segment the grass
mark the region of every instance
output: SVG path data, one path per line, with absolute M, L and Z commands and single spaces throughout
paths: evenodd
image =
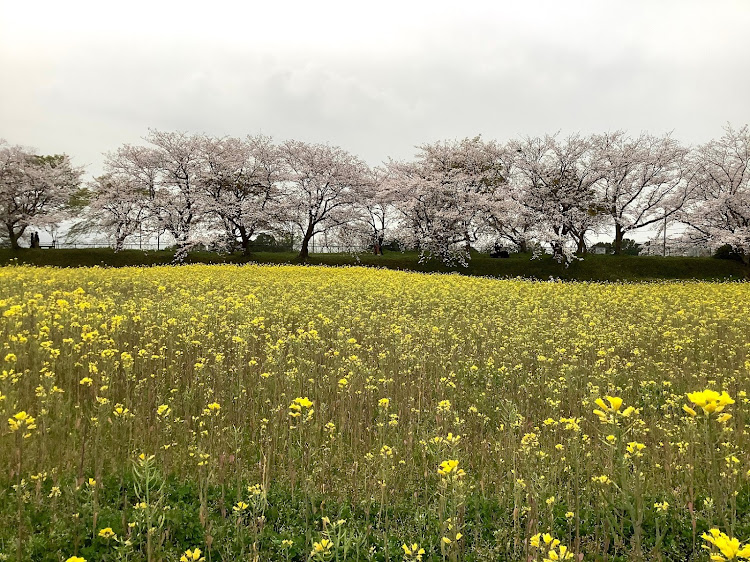
M 474 253 L 468 267 L 455 266 L 449 267 L 435 260 L 420 262 L 417 252 L 387 252 L 382 256 L 367 254 L 312 254 L 309 265 L 349 266 L 354 265 L 420 272 L 455 272 L 466 275 L 505 278 L 522 278 L 546 280 L 552 278 L 583 281 L 611 281 L 696 280 L 714 281 L 747 279 L 748 271 L 740 262 L 713 258 L 683 257 L 589 255 L 565 267 L 548 256 L 533 260 L 529 254 L 513 254 L 509 259 L 494 259 L 482 254 Z M 16 252 L 0 248 L 0 265 L 15 263 L 41 266 L 70 267 L 106 266 L 111 267 L 166 265 L 172 263 L 173 253 L 166 251 L 125 250 L 117 253 L 110 249 L 91 249 L 20 250 Z M 296 254 L 285 252 L 261 252 L 248 256 L 237 254 L 219 254 L 208 252 L 192 252 L 186 263 L 225 264 L 257 263 L 262 264 L 297 264 Z
M 409 273 L 362 268 L 191 265 L 182 267 L 100 268 L 0 267 L 0 521 L 0 558 L 52 562 L 69 559 L 175 561 L 197 546 L 208 560 L 381 561 L 422 560 L 426 562 L 554 560 L 563 545 L 586 561 L 709 560 L 701 534 L 713 528 L 744 541 L 750 539 L 750 291 L 745 283 L 557 283 Z M 545 543 L 538 533 L 548 533 L 562 544 Z

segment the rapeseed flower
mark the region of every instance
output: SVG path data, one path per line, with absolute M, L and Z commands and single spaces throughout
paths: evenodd
M 116 537 L 116 535 L 111 527 L 108 527 L 101 529 L 98 534 L 98 536 L 107 539 L 111 539 Z
M 202 555 L 202 551 L 197 547 L 193 549 L 187 549 L 184 553 L 180 558 L 180 562 L 202 562 L 206 559 Z
M 425 550 L 418 545 L 418 543 L 413 543 L 409 545 L 405 543 L 402 545 L 402 549 L 404 552 L 404 560 L 422 561 L 422 557 L 425 553 Z
M 727 405 L 735 404 L 735 402 L 726 391 L 719 392 L 708 389 L 706 390 L 687 393 L 687 399 L 703 411 L 706 416 L 710 416 L 713 413 L 721 413 Z M 695 415 L 695 410 L 687 405 L 682 408 L 693 416 Z
M 604 396 L 609 403 L 608 405 L 600 398 L 595 399 L 595 404 L 600 408 L 593 410 L 593 413 L 598 416 L 601 422 L 615 425 L 619 423 L 619 417 L 628 418 L 635 412 L 635 408 L 630 406 L 622 410 L 623 399 L 621 398 L 607 395 L 609 396 Z
M 35 421 L 35 418 L 27 414 L 26 411 L 20 411 L 12 417 L 8 419 L 9 428 L 11 432 L 26 432 L 22 435 L 26 438 L 30 437 L 32 431 L 37 428 Z
M 724 562 L 728 560 L 741 559 L 750 559 L 750 545 L 741 545 L 738 539 L 732 538 L 715 528 L 711 528 L 708 533 L 703 533 L 702 538 L 712 546 L 703 545 L 704 548 L 710 551 L 717 548 L 721 554 L 712 553 L 710 556 L 711 562 Z

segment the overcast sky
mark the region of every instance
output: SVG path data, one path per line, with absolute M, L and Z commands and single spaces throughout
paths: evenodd
M 104 153 L 124 143 L 139 143 L 149 128 L 221 135 L 268 134 L 279 140 L 290 138 L 340 145 L 375 165 L 389 157 L 410 159 L 419 143 L 478 135 L 503 141 L 521 135 L 587 133 L 619 129 L 660 133 L 673 130 L 676 138 L 693 145 L 721 135 L 724 123 L 740 125 L 750 122 L 750 1 L 489 1 L 481 2 L 381 0 L 368 6 L 358 1 L 216 1 L 35 1 L 0 0 L 0 137 L 11 143 L 35 147 L 42 153 L 67 153 L 92 174 L 100 173 Z

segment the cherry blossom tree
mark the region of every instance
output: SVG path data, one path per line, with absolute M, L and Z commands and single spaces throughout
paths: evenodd
M 65 219 L 70 210 L 79 188 L 82 170 L 73 167 L 67 155 L 38 156 L 35 151 L 18 146 L 7 145 L 4 141 L 0 141 L 0 223 L 14 250 L 20 248 L 19 239 L 30 226 L 46 228 L 58 223 Z
M 201 183 L 202 147 L 205 141 L 205 137 L 178 132 L 162 132 L 151 129 L 145 140 L 154 146 L 154 158 L 158 165 L 158 173 L 156 187 L 153 199 L 153 205 L 158 218 L 159 225 L 172 235 L 176 242 L 175 260 L 181 261 L 191 246 L 198 242 L 195 238 L 197 227 L 206 214 Z
M 621 254 L 623 238 L 630 232 L 668 219 L 677 213 L 685 203 L 689 193 L 688 184 L 684 179 L 687 150 L 668 135 L 657 137 L 645 133 L 634 139 L 629 137 L 622 130 L 593 137 L 592 141 L 601 163 L 603 174 L 599 187 L 603 211 L 607 213 L 615 224 L 614 253 Z
M 97 178 L 89 184 L 90 202 L 88 214 L 96 227 L 111 236 L 114 243 L 114 249 L 116 253 L 122 250 L 127 239 L 137 233 L 142 233 L 144 228 L 149 232 L 148 221 L 152 213 L 152 206 L 148 190 L 132 178 L 121 174 L 106 174 Z
M 360 227 L 361 237 L 368 241 L 374 255 L 382 255 L 384 242 L 390 230 L 391 225 L 395 222 L 394 198 L 396 193 L 389 182 L 389 171 L 387 167 L 379 167 L 371 170 L 367 179 L 360 188 L 360 196 L 354 205 L 359 209 L 358 220 L 353 224 L 353 228 Z
M 698 147 L 692 157 L 693 162 L 690 183 L 694 191 L 690 202 L 679 216 L 680 220 L 690 227 L 687 236 L 692 241 L 715 246 L 729 244 L 742 256 L 746 265 L 750 265 L 750 128 L 746 125 L 737 130 L 728 124 L 721 138 Z
M 156 148 L 126 144 L 105 155 L 104 167 L 105 173 L 102 177 L 95 179 L 89 186 L 91 202 L 87 213 L 88 218 L 84 225 L 87 231 L 92 224 L 113 239 L 116 252 L 122 248 L 127 238 L 138 232 L 150 236 L 165 231 L 159 219 L 161 213 L 156 204 L 156 195 L 160 185 L 162 156 Z
M 116 152 L 106 155 L 105 168 L 113 189 L 128 189 L 131 195 L 142 194 L 147 197 L 149 211 L 142 216 L 148 219 L 148 226 L 158 232 L 169 232 L 176 241 L 176 261 L 181 260 L 192 245 L 199 241 L 196 236 L 198 227 L 206 215 L 204 194 L 201 188 L 202 149 L 206 142 L 205 137 L 178 132 L 163 132 L 151 130 L 145 139 L 151 146 L 122 145 Z M 93 204 L 93 211 L 105 214 L 103 221 L 113 228 L 124 228 L 122 222 L 111 221 L 113 205 L 111 201 L 107 204 L 109 219 L 99 203 Z M 106 199 L 103 189 L 98 189 L 98 197 Z M 122 204 L 128 206 L 128 200 Z
M 232 241 L 239 240 L 245 254 L 249 253 L 251 238 L 261 229 L 270 230 L 269 207 L 277 196 L 283 169 L 279 150 L 269 137 L 261 136 L 249 137 L 243 140 L 235 138 L 205 139 L 202 151 L 203 156 L 200 179 L 206 201 L 204 207 L 208 215 L 218 218 L 228 239 Z
M 486 230 L 486 216 L 497 185 L 505 182 L 504 170 L 497 157 L 500 149 L 492 142 L 485 142 L 479 136 L 456 141 L 437 142 L 420 146 L 416 161 L 390 164 L 393 182 L 399 185 L 401 194 L 397 206 L 402 215 L 405 229 L 409 236 L 411 244 L 419 248 L 424 257 L 437 256 L 449 263 L 457 262 L 465 265 L 470 256 L 469 251 L 472 246 Z
M 502 179 L 493 183 L 494 189 L 487 195 L 487 204 L 484 210 L 484 218 L 489 235 L 495 239 L 496 246 L 510 246 L 522 253 L 528 252 L 530 243 L 533 242 L 533 227 L 535 220 L 534 215 L 514 197 L 513 183 L 515 151 L 506 145 L 499 148 L 495 158 L 496 162 L 502 172 Z
M 573 259 L 576 252 L 586 252 L 586 234 L 599 228 L 601 224 L 600 202 L 596 199 L 596 185 L 602 178 L 601 166 L 589 140 L 574 134 L 561 142 L 556 136 L 545 135 L 546 137 L 528 138 L 509 142 L 509 149 L 515 154 L 513 166 L 511 196 L 524 210 L 524 214 L 533 220 L 532 234 L 535 239 L 551 248 L 556 259 L 567 262 Z
M 279 184 L 279 196 L 269 208 L 276 221 L 292 225 L 301 234 L 301 246 L 298 258 L 304 262 L 309 258 L 309 244 L 314 236 L 352 222 L 356 219 L 354 204 L 361 188 L 367 181 L 368 168 L 364 162 L 341 148 L 292 140 L 288 140 L 279 147 L 281 162 L 284 168 L 282 180 Z

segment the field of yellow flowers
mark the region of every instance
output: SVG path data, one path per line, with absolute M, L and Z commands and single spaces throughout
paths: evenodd
M 385 561 L 726 560 L 750 558 L 750 397 L 750 286 L 742 283 L 609 284 L 509 281 L 352 268 L 273 266 L 194 266 L 112 269 L 61 269 L 0 267 L 0 560 L 68 561 L 371 560 Z

